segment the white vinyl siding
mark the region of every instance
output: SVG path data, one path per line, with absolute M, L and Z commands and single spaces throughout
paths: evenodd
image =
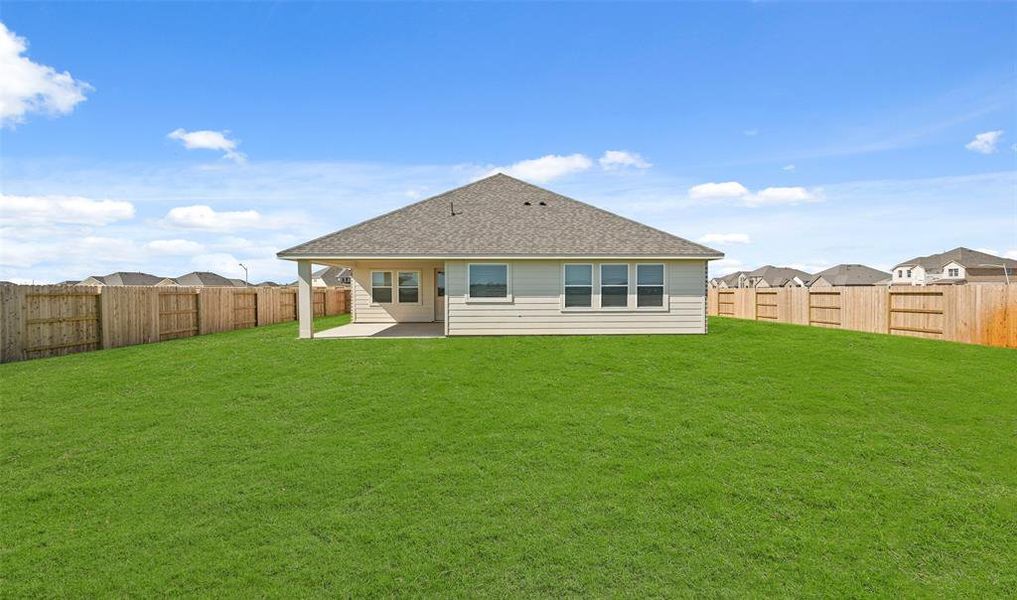
M 444 261 L 364 261 L 354 264 L 351 285 L 351 310 L 353 322 L 360 323 L 428 322 L 434 321 L 434 271 L 443 267 Z M 391 303 L 374 303 L 371 296 L 372 286 L 372 272 L 385 272 L 392 273 L 392 290 L 393 298 Z M 399 303 L 399 275 L 413 272 L 417 276 L 419 284 L 418 301 L 414 303 L 408 302 Z M 407 293 L 412 286 L 401 286 Z
M 665 306 L 649 309 L 636 307 L 636 265 L 643 261 L 626 262 L 630 267 L 628 308 L 574 310 L 563 307 L 564 264 L 576 264 L 572 262 L 553 260 L 520 260 L 509 263 L 511 302 L 493 303 L 472 303 L 466 299 L 467 261 L 448 261 L 446 271 L 448 314 L 448 335 L 583 334 L 705 333 L 706 260 L 677 260 L 664 262 Z M 594 276 L 599 279 L 599 262 L 593 262 Z M 599 281 L 594 281 L 594 294 L 599 292 Z M 613 264 L 622 261 L 602 261 Z

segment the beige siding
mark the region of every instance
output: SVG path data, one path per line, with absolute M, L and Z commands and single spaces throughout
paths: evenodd
M 667 307 L 656 311 L 645 310 L 564 312 L 562 308 L 562 261 L 510 261 L 512 302 L 502 303 L 471 303 L 466 300 L 466 261 L 448 261 L 446 273 L 449 335 L 597 334 L 652 333 L 705 333 L 706 261 L 673 261 L 666 263 Z
M 442 267 L 443 262 L 357 262 L 352 269 L 352 318 L 354 322 L 361 323 L 426 322 L 434 321 L 434 269 Z M 376 270 L 391 271 L 419 271 L 421 277 L 420 304 L 373 304 L 371 300 L 371 272 Z

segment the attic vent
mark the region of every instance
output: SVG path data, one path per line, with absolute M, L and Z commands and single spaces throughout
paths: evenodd
M 539 204 L 541 206 L 547 206 L 546 202 L 544 201 L 540 201 Z
M 526 201 L 522 204 L 525 206 L 531 206 L 531 202 L 527 201 Z

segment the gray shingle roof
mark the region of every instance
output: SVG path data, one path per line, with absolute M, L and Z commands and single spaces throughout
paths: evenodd
M 959 247 L 946 252 L 919 257 L 900 263 L 894 267 L 909 266 L 921 266 L 927 271 L 935 273 L 949 262 L 954 261 L 965 267 L 978 267 L 983 264 L 1004 264 L 1009 268 L 1017 268 L 1017 260 L 1009 259 L 986 253 L 973 250 L 963 247 Z
M 891 278 L 891 274 L 860 264 L 841 264 L 815 274 L 812 278 L 814 282 L 821 277 L 827 281 L 830 285 L 837 286 L 875 285 Z
M 177 284 L 183 286 L 198 286 L 221 287 L 236 287 L 231 280 L 215 273 L 209 272 L 193 272 L 174 278 Z
M 114 286 L 154 286 L 165 278 L 141 272 L 115 272 L 110 274 L 102 276 L 92 276 L 90 277 L 101 282 L 105 285 Z
M 582 257 L 615 256 L 678 257 L 688 256 L 720 258 L 723 253 L 502 174 L 492 176 L 280 252 L 279 258 L 318 257 L 372 257 L 569 256 Z
M 811 274 L 797 269 L 786 267 L 777 267 L 770 265 L 766 265 L 748 273 L 749 277 L 764 281 L 771 286 L 776 287 L 782 285 L 795 277 L 799 277 L 804 282 L 808 283 L 813 277 Z

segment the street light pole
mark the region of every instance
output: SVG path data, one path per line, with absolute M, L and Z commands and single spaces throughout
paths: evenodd
M 244 279 L 245 283 L 249 284 L 248 275 L 248 267 L 241 263 L 238 263 L 240 267 L 244 269 L 245 273 L 245 277 Z

